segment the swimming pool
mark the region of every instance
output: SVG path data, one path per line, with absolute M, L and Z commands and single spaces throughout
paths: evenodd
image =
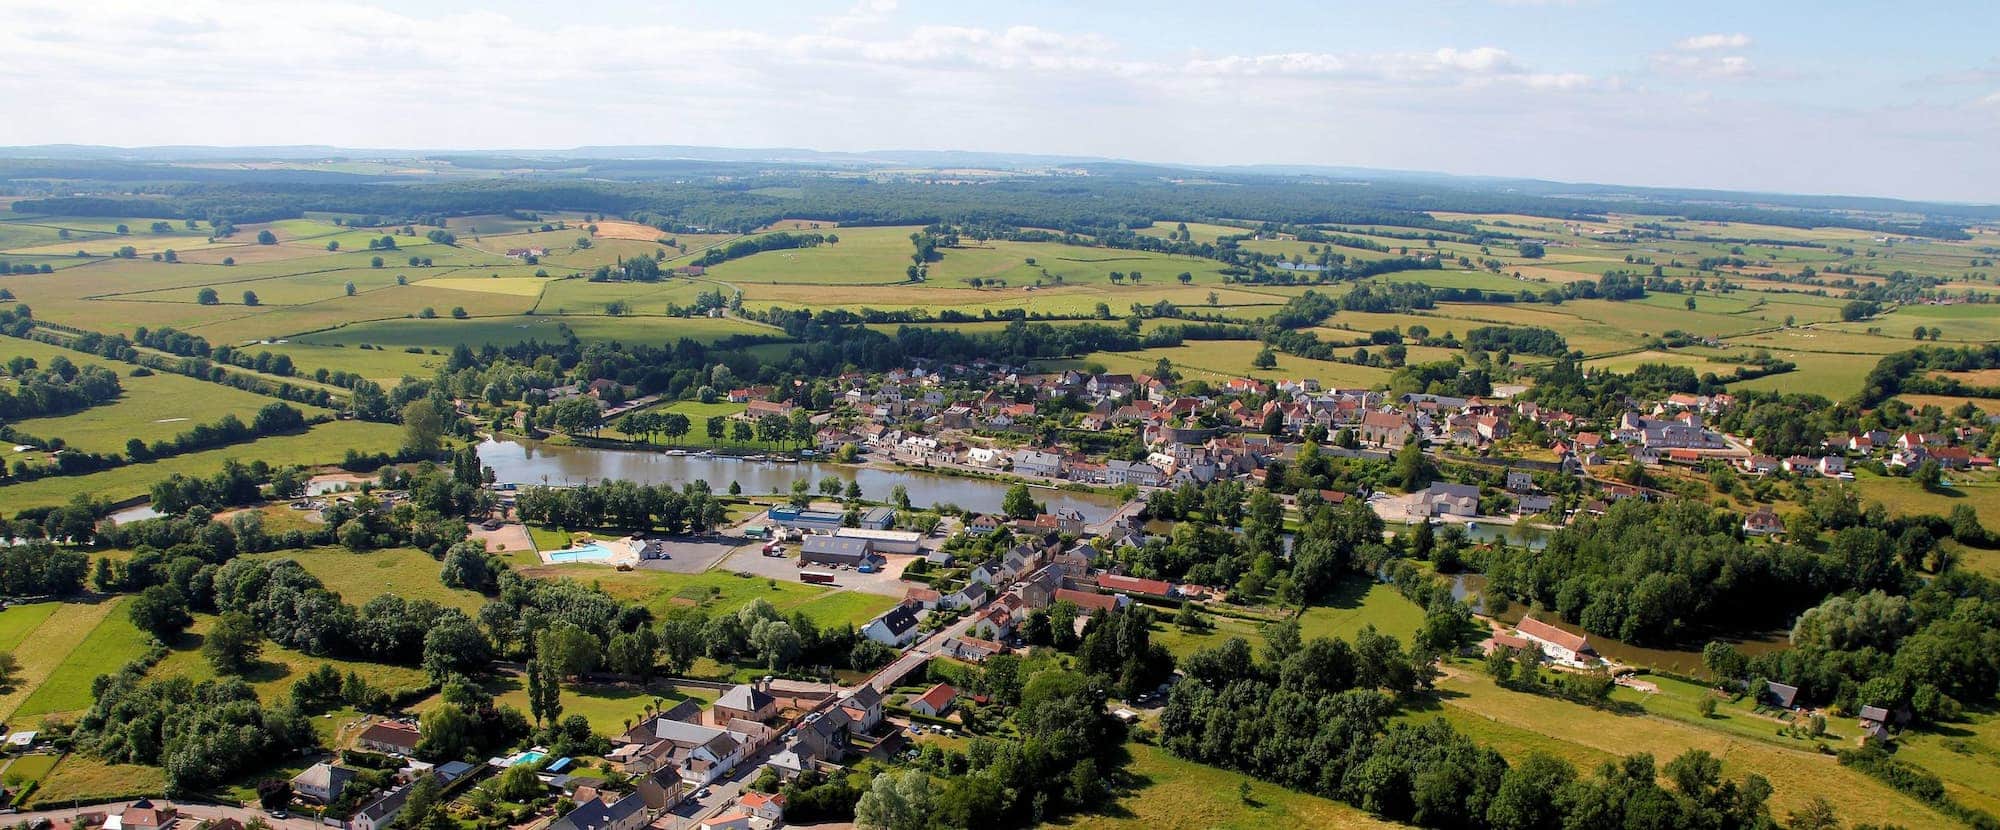
M 544 752 L 536 750 L 526 750 L 506 759 L 504 763 L 508 767 L 524 765 L 531 765 L 538 764 L 547 757 Z
M 590 542 L 546 554 L 547 560 L 552 563 L 592 562 L 608 560 L 614 556 L 614 552 L 601 542 Z

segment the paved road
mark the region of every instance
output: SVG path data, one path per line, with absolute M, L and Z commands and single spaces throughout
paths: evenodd
M 263 811 L 234 807 L 172 802 L 163 799 L 154 801 L 160 805 L 170 804 L 178 810 L 183 818 L 191 818 L 196 820 L 230 818 L 246 823 L 255 818 L 260 818 L 280 830 L 312 830 L 323 827 L 310 818 L 296 815 L 283 820 L 271 818 Z M 115 814 L 133 802 L 128 801 L 82 807 L 0 815 L 0 821 L 10 826 L 45 818 L 53 822 L 69 820 L 84 812 Z M 191 827 L 193 822 L 184 822 L 181 826 Z

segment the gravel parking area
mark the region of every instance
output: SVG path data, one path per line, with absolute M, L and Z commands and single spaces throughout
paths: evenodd
M 732 551 L 746 550 L 754 554 L 761 542 L 755 540 L 732 536 L 714 536 L 710 537 L 688 537 L 665 540 L 664 545 L 670 558 L 663 560 L 644 560 L 637 566 L 642 569 L 686 573 L 697 573 L 710 569 L 730 555 Z
M 755 543 L 737 549 L 721 562 L 720 568 L 732 572 L 740 572 L 789 581 L 797 581 L 799 569 L 797 565 L 798 544 L 794 543 L 786 544 L 784 557 L 766 556 L 761 553 L 762 543 Z M 903 569 L 917 557 L 913 555 L 886 554 L 887 568 L 875 573 L 863 573 L 850 569 L 835 570 L 835 586 L 885 596 L 902 597 L 911 585 L 900 580 Z

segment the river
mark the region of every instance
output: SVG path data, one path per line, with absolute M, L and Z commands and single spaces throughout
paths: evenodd
M 509 439 L 488 439 L 476 447 L 482 463 L 494 470 L 498 482 L 520 485 L 573 485 L 619 478 L 640 483 L 680 485 L 695 480 L 706 480 L 717 493 L 725 492 L 732 481 L 740 484 L 745 495 L 790 493 L 793 481 L 803 478 L 815 485 L 826 476 L 859 483 L 865 498 L 886 502 L 895 484 L 904 485 L 913 504 L 927 506 L 946 502 L 974 512 L 998 512 L 1010 482 L 909 471 L 893 471 L 837 464 L 759 462 L 720 456 L 673 456 L 655 452 L 562 446 Z M 1110 516 L 1120 505 L 1111 496 L 1034 487 L 1032 496 L 1052 511 L 1075 510 L 1092 523 Z

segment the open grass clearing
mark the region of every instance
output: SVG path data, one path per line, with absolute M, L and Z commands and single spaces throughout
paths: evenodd
M 1125 744 L 1131 760 L 1123 769 L 1134 783 L 1101 813 L 1072 816 L 1049 826 L 1097 830 L 1168 830 L 1172 828 L 1208 828 L 1212 830 L 1249 830 L 1275 827 L 1348 829 L 1397 827 L 1401 825 L 1375 819 L 1362 811 L 1339 802 L 1282 788 L 1244 775 L 1182 759 L 1155 746 L 1133 742 Z M 1248 801 L 1238 796 L 1243 783 L 1251 785 Z
M 359 606 L 380 595 L 393 594 L 408 600 L 423 599 L 473 614 L 484 604 L 485 598 L 473 591 L 448 588 L 439 580 L 440 563 L 425 552 L 412 548 L 392 548 L 357 553 L 340 547 L 318 548 L 246 555 L 250 558 L 273 560 L 289 559 L 298 563 L 348 603 Z

